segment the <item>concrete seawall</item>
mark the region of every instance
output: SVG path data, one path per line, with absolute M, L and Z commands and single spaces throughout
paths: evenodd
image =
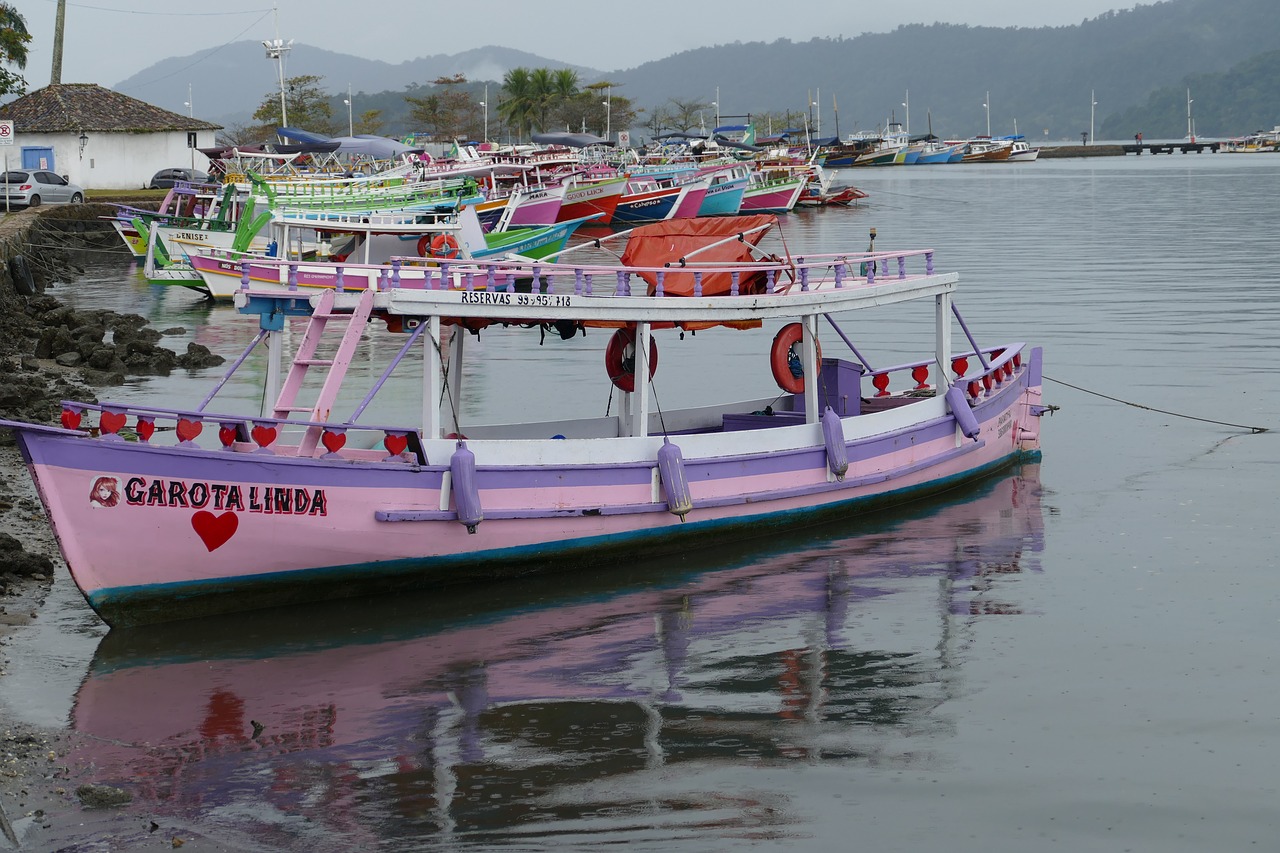
M 1098 145 L 1077 145 L 1041 146 L 1039 158 L 1044 159 L 1113 156 L 1123 156 L 1125 152 L 1122 145 L 1102 144 Z

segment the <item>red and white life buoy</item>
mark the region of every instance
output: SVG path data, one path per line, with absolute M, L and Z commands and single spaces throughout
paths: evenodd
M 611 337 L 605 351 L 605 360 L 607 373 L 612 383 L 621 390 L 629 393 L 635 390 L 635 330 L 631 328 L 620 328 Z M 648 375 L 651 380 L 657 368 L 658 354 L 655 340 L 650 336 L 649 342 Z
M 772 373 L 777 385 L 784 390 L 794 394 L 804 392 L 805 385 L 802 365 L 803 361 L 797 346 L 803 340 L 803 326 L 799 323 L 791 323 L 782 327 L 776 335 L 772 344 L 770 360 Z M 820 365 L 822 357 L 820 345 L 815 339 L 816 359 Z
M 421 237 L 416 245 L 419 257 L 430 257 L 450 259 L 457 258 L 460 253 L 459 244 L 456 238 L 451 234 L 438 234 L 433 237 L 425 236 Z

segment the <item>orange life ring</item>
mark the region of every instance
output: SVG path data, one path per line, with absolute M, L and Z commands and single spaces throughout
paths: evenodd
M 629 393 L 635 390 L 635 330 L 631 328 L 619 328 L 609 340 L 605 353 L 605 360 L 607 373 L 612 383 L 621 390 Z M 657 367 L 658 353 L 655 340 L 650 336 L 648 367 L 649 378 L 652 379 Z
M 772 344 L 770 360 L 772 373 L 776 383 L 780 388 L 794 394 L 803 392 L 805 387 L 801 355 L 793 348 L 803 340 L 803 328 L 800 323 L 794 322 L 782 327 L 776 335 Z M 820 343 L 815 340 L 816 356 L 820 366 L 822 358 Z
M 423 257 L 432 257 L 450 259 L 458 258 L 460 254 L 459 242 L 452 234 L 438 234 L 433 237 L 424 236 L 420 238 L 417 244 L 418 256 Z

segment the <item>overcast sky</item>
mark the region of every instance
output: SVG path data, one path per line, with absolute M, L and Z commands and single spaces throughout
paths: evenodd
M 510 47 L 552 59 L 608 71 L 622 70 L 693 48 L 740 41 L 807 40 L 817 37 L 853 37 L 865 32 L 887 32 L 902 24 L 942 22 L 980 26 L 1021 27 L 1074 25 L 1113 9 L 1132 8 L 1136 3 L 1123 0 L 1058 0 L 1049 3 L 1024 0 L 917 0 L 894 4 L 828 0 L 802 3 L 779 0 L 732 0 L 720 2 L 609 0 L 477 0 L 278 0 L 278 13 L 267 0 L 67 0 L 62 82 L 94 82 L 111 87 L 156 61 L 238 41 L 269 39 L 279 37 L 327 49 L 397 63 L 423 56 L 450 54 L 487 45 Z M 9 0 L 24 16 L 33 37 L 25 76 L 31 90 L 49 83 L 57 0 Z

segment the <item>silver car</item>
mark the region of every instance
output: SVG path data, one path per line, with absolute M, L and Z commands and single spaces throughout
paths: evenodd
M 84 191 L 81 187 L 50 171 L 38 170 L 12 170 L 0 174 L 0 183 L 7 192 L 8 206 L 13 207 L 34 207 L 43 204 L 78 204 L 84 202 Z

